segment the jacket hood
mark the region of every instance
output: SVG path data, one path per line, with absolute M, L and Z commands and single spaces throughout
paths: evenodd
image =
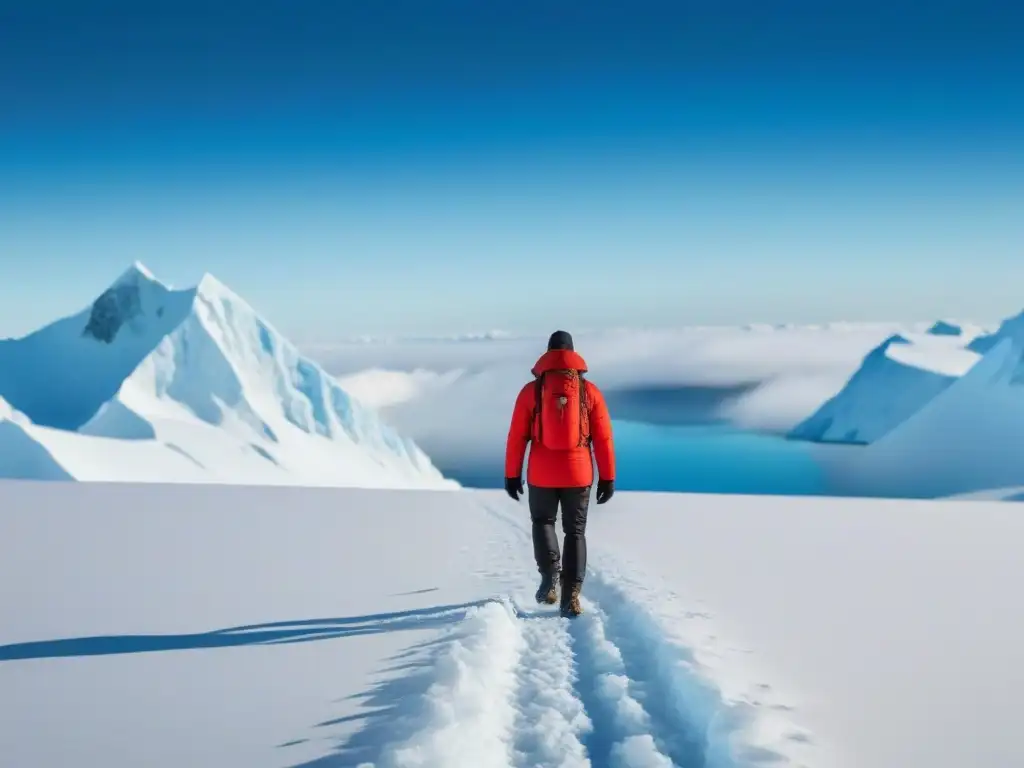
M 546 372 L 554 370 L 575 370 L 583 374 L 588 370 L 586 362 L 581 355 L 572 350 L 549 350 L 540 357 L 532 368 L 533 375 L 538 376 Z

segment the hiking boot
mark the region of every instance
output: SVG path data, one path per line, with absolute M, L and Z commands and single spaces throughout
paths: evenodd
M 575 582 L 567 588 L 563 585 L 561 608 L 561 616 L 572 618 L 582 615 L 583 611 L 580 599 L 582 584 L 579 582 Z
M 540 585 L 536 593 L 536 601 L 539 603 L 554 604 L 558 601 L 557 586 L 560 575 L 558 571 L 543 574 Z

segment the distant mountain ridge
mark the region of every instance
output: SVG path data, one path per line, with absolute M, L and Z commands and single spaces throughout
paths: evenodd
M 959 386 L 962 381 L 1002 346 L 1005 355 L 1024 350 L 1024 312 L 1004 320 L 993 333 L 947 321 L 937 321 L 923 333 L 902 333 L 891 336 L 867 354 L 857 371 L 851 376 L 843 388 L 788 434 L 791 438 L 822 442 L 874 444 L 899 431 L 933 402 L 955 387 L 959 398 L 982 397 L 983 388 Z

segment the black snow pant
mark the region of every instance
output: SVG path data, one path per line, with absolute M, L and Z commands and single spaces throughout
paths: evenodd
M 585 533 L 591 488 L 548 488 L 529 485 L 529 505 L 532 523 L 532 534 L 536 564 L 542 574 L 550 573 L 561 569 L 566 583 L 583 582 L 586 568 L 587 555 Z M 559 505 L 562 512 L 562 527 L 564 534 L 564 563 L 560 563 L 559 545 L 555 525 Z

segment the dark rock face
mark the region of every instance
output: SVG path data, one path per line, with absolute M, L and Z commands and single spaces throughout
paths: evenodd
M 959 325 L 939 320 L 928 329 L 927 333 L 931 335 L 948 336 L 958 336 L 962 335 L 962 329 Z
M 142 312 L 138 285 L 125 284 L 112 287 L 106 291 L 94 302 L 88 323 L 83 331 L 83 336 L 90 336 L 104 343 L 112 343 L 120 329 L 125 323 Z

